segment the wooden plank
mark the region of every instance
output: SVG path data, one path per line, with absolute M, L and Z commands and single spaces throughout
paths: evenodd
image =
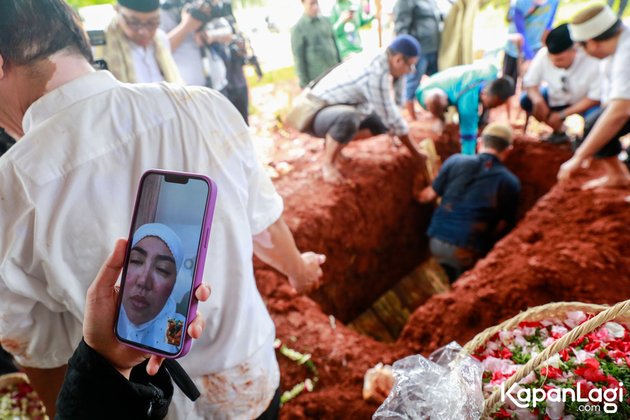
M 447 277 L 435 260 L 430 259 L 402 279 L 392 288 L 379 297 L 370 308 L 350 323 L 349 327 L 361 333 L 372 337 L 380 341 L 395 341 L 405 325 L 411 313 L 430 298 L 434 294 L 448 290 L 449 286 Z

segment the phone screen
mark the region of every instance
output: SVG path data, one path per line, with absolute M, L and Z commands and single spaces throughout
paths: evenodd
M 138 194 L 127 252 L 127 262 L 124 268 L 121 283 L 121 294 L 116 331 L 119 339 L 136 347 L 167 355 L 180 354 L 189 320 L 191 299 L 198 274 L 200 255 L 202 266 L 205 255 L 209 231 L 208 213 L 211 186 L 205 179 L 183 174 L 169 174 L 157 172 L 149 172 L 143 176 Z

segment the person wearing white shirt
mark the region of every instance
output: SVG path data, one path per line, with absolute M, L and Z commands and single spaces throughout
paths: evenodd
M 176 64 L 171 54 L 170 45 L 167 35 L 159 27 L 160 23 L 159 0 L 119 0 L 115 7 L 117 13 L 108 27 L 105 35 L 106 43 L 103 50 L 104 59 L 108 68 L 119 81 L 130 83 L 151 83 L 164 81 L 183 84 Z
M 255 283 L 252 254 L 289 276 L 289 283 L 300 293 L 318 287 L 325 256 L 310 252 L 300 253 L 282 216 L 283 202 L 256 156 L 249 132 L 240 114 L 221 94 L 203 87 L 185 87 L 168 83 L 131 85 L 119 82 L 108 71 L 94 71 L 91 65 L 91 50 L 76 14 L 64 0 L 15 0 L 0 3 L 0 26 L 4 28 L 0 43 L 0 125 L 19 141 L 0 159 L 0 309 L 0 343 L 24 367 L 52 419 L 55 414 L 55 401 L 66 369 L 65 365 L 81 340 L 86 291 L 117 237 L 127 236 L 138 182 L 143 173 L 152 168 L 205 174 L 215 181 L 219 190 L 203 280 L 212 287 L 212 299 L 198 305 L 206 324 L 204 332 L 181 363 L 203 394 L 194 404 L 176 392 L 170 418 L 253 418 L 279 407 L 279 370 L 273 346 L 275 328 Z
M 630 171 L 618 157 L 621 150 L 620 138 L 630 133 L 630 60 L 630 29 L 622 23 L 609 7 L 597 4 L 586 8 L 576 15 L 569 27 L 573 40 L 580 43 L 589 55 L 602 60 L 603 78 L 602 101 L 603 109 L 588 118 L 585 125 L 584 140 L 575 152 L 572 158 L 562 165 L 558 174 L 558 180 L 566 180 L 593 157 L 600 159 L 607 173 L 602 177 L 587 182 L 582 188 L 621 187 L 630 185 Z
M 521 106 L 527 113 L 532 115 L 538 120 L 547 124 L 553 129 L 553 133 L 544 140 L 554 143 L 560 143 L 570 141 L 564 130 L 563 122 L 569 115 L 578 114 L 586 117 L 597 110 L 600 103 L 601 91 L 601 79 L 599 69 L 599 60 L 589 56 L 580 48 L 575 46 L 570 36 L 567 24 L 563 24 L 551 30 L 545 41 L 546 47 L 538 51 L 523 79 L 523 86 L 526 91 L 521 97 Z
M 161 29 L 167 33 L 172 53 L 184 82 L 188 85 L 209 87 L 222 92 L 228 85 L 226 65 L 220 55 L 210 46 L 215 42 L 223 44 L 231 42 L 233 38 L 232 28 L 222 19 L 213 19 L 212 12 L 207 3 L 196 6 L 194 17 L 186 3 L 177 1 L 171 1 L 163 4 L 160 11 L 161 21 Z

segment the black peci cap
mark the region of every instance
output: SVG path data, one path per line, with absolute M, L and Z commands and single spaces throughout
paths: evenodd
M 558 54 L 563 52 L 567 50 L 573 46 L 573 41 L 570 34 L 569 29 L 567 24 L 562 24 L 555 28 L 550 31 L 546 39 L 546 44 L 549 54 Z
M 159 9 L 160 5 L 159 0 L 118 0 L 118 4 L 129 9 L 134 10 L 140 12 L 151 12 Z

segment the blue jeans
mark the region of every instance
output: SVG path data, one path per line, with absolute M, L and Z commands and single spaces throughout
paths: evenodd
M 416 65 L 416 71 L 407 75 L 406 80 L 405 101 L 413 101 L 415 98 L 415 94 L 421 79 L 424 74 L 431 76 L 437 72 L 437 68 L 438 56 L 437 52 L 432 52 L 434 53 L 423 54 Z

